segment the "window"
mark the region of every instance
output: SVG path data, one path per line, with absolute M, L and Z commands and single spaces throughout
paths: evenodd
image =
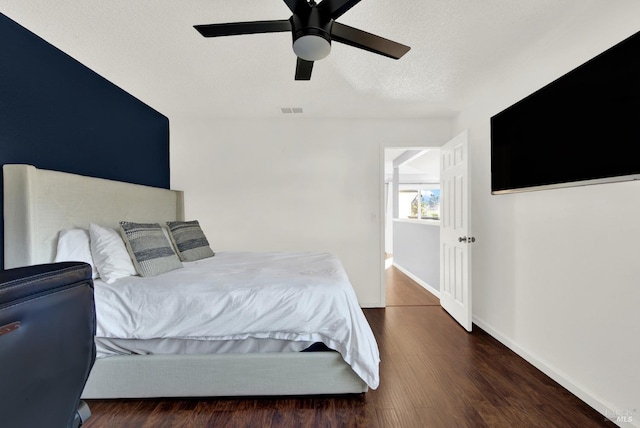
M 403 186 L 398 195 L 399 209 L 399 218 L 425 220 L 440 220 L 440 188 L 429 188 L 421 186 L 415 186 L 407 187 Z

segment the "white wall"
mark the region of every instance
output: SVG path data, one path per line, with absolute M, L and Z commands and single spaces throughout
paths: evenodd
M 456 131 L 469 130 L 472 161 L 472 185 L 473 233 L 477 240 L 473 248 L 473 315 L 476 323 L 500 339 L 598 410 L 615 418 L 614 412 L 632 412 L 633 425 L 640 426 L 640 322 L 640 254 L 638 243 L 640 236 L 640 182 L 629 182 L 496 196 L 490 195 L 490 117 L 537 89 L 639 30 L 640 26 L 640 1 L 603 2 L 601 10 L 579 15 L 556 33 L 546 35 L 518 57 L 496 68 L 493 75 L 468 98 L 469 103 L 457 120 Z M 616 150 L 616 141 L 602 141 L 603 150 Z M 539 149 L 553 151 L 541 140 Z
M 383 195 L 382 146 L 440 145 L 450 138 L 451 120 L 308 120 L 304 118 L 284 118 L 280 120 L 221 120 L 171 117 L 171 187 L 185 191 L 187 218 L 200 221 L 215 251 L 236 250 L 299 250 L 330 251 L 339 256 L 356 291 L 360 304 L 365 307 L 384 306 L 382 278 L 383 238 L 382 199 Z
M 440 267 L 440 222 L 427 223 L 414 220 L 393 220 L 393 264 L 425 288 L 439 297 Z

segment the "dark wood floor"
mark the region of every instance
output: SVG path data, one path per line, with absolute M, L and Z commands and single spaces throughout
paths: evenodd
M 93 415 L 86 424 L 87 428 L 114 427 L 434 427 L 614 427 L 612 423 L 478 328 L 469 334 L 461 328 L 439 307 L 438 300 L 394 268 L 388 275 L 387 308 L 364 310 L 377 339 L 381 354 L 381 386 L 363 395 L 328 397 L 184 399 L 156 400 L 88 400 Z

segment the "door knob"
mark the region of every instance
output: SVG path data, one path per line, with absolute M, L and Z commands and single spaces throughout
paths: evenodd
M 466 237 L 459 237 L 458 240 L 461 243 L 472 243 L 476 241 L 476 238 L 474 237 L 468 237 L 464 236 Z

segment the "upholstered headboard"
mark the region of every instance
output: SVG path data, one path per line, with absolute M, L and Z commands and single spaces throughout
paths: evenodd
M 167 221 L 184 220 L 184 192 L 89 177 L 54 171 L 37 169 L 29 165 L 3 165 L 4 184 L 4 269 L 35 264 L 53 262 L 55 255 L 59 230 L 74 228 L 88 228 L 90 223 L 117 228 L 122 220 L 138 222 L 152 222 L 162 223 Z

